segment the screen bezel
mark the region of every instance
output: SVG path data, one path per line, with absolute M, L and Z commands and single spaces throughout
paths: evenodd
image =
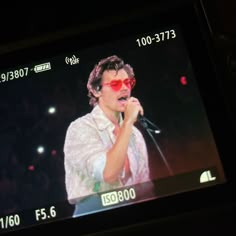
M 114 40 L 119 34 L 119 38 L 124 38 L 137 31 L 141 32 L 143 30 L 147 32 L 153 30 L 154 26 L 150 23 L 152 19 L 156 19 L 155 27 L 162 27 L 169 24 L 178 24 L 182 27 L 187 44 L 187 49 L 189 53 L 200 90 L 207 112 L 220 155 L 226 177 L 226 183 L 201 189 L 184 192 L 174 195 L 149 201 L 97 213 L 72 219 L 68 219 L 37 225 L 32 227 L 19 230 L 25 232 L 34 233 L 39 229 L 46 233 L 50 229 L 64 230 L 70 228 L 81 233 L 93 233 L 114 228 L 135 224 L 155 219 L 161 219 L 200 209 L 215 207 L 229 204 L 234 200 L 231 191 L 234 185 L 234 180 L 233 167 L 230 159 L 232 147 L 232 142 L 230 139 L 232 130 L 222 92 L 220 89 L 220 79 L 214 66 L 209 49 L 208 34 L 206 23 L 203 19 L 202 10 L 199 5 L 191 4 L 183 6 L 158 10 L 153 10 L 148 14 L 136 14 L 132 17 L 124 20 L 115 20 L 111 21 L 107 24 L 101 24 L 84 31 L 79 29 L 73 36 L 67 36 L 60 39 L 52 39 L 47 43 L 39 44 L 19 50 L 14 50 L 7 54 L 0 55 L 2 63 L 1 69 L 8 66 L 31 62 L 45 57 L 50 58 L 60 53 L 96 45 Z M 99 35 L 95 41 L 93 35 Z M 13 233 L 18 233 L 18 230 L 14 229 Z M 110 32 L 109 37 L 107 36 L 106 32 Z M 131 218 L 135 213 L 135 219 Z M 206 82 L 205 78 L 210 78 Z

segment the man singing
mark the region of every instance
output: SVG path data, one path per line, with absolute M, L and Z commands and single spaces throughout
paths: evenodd
M 115 189 L 124 186 L 128 186 L 146 182 L 150 180 L 150 178 L 147 149 L 144 139 L 140 131 L 134 125 L 139 114 L 143 115 L 144 111 L 138 99 L 131 96 L 131 92 L 134 87 L 136 82 L 133 69 L 129 64 L 125 64 L 123 60 L 115 55 L 114 55 L 98 61 L 99 62 L 90 73 L 87 85 L 90 104 L 93 108 L 91 112 L 83 116 L 78 118 L 69 125 L 67 132 L 64 146 L 65 162 L 65 172 L 66 188 L 68 196 L 68 200 L 71 204 L 75 204 L 75 209 L 74 216 L 97 209 L 100 202 L 96 193 Z

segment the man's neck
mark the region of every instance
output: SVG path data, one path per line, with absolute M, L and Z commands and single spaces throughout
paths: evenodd
M 115 125 L 119 125 L 120 121 L 120 112 L 115 112 L 107 111 L 107 109 L 106 109 L 102 106 L 98 104 L 101 109 L 109 120 Z

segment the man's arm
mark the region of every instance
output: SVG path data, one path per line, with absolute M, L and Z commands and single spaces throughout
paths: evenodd
M 106 150 L 95 127 L 82 120 L 79 119 L 74 122 L 72 122 L 67 131 L 64 147 L 64 157 L 65 161 L 66 173 L 69 176 L 76 173 L 78 175 L 84 176 L 96 179 L 96 181 L 103 181 L 103 171 L 106 159 Z
M 104 182 L 105 181 L 109 183 L 112 183 L 118 180 L 121 173 L 124 167 L 125 161 L 127 154 L 129 142 L 132 131 L 132 129 L 134 122 L 136 122 L 139 112 L 142 116 L 143 114 L 143 109 L 138 100 L 137 98 L 131 97 L 127 102 L 124 114 L 124 121 L 121 126 L 116 141 L 112 147 L 107 153 L 106 165 L 105 166 L 103 174 L 104 178 Z
M 117 136 L 116 142 L 115 142 L 113 146 L 107 153 L 106 163 L 103 174 L 105 182 L 112 183 L 118 180 L 119 177 L 124 167 L 126 156 L 127 158 L 127 153 L 130 137 L 131 136 L 133 123 L 129 121 L 124 121 Z

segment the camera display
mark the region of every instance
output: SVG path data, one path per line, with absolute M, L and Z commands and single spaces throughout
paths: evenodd
M 226 179 L 215 137 L 208 115 L 208 111 L 198 83 L 199 78 L 181 26 L 177 24 L 170 24 L 146 30 L 142 28 L 127 36 L 114 37 L 101 43 L 97 42 L 85 47 L 79 43 L 72 49 L 23 64 L 11 65 L 7 68 L 1 68 L 0 75 L 0 177 L 0 232 L 7 232 L 51 222 L 91 215 L 117 208 L 122 208 L 161 198 L 225 183 Z

